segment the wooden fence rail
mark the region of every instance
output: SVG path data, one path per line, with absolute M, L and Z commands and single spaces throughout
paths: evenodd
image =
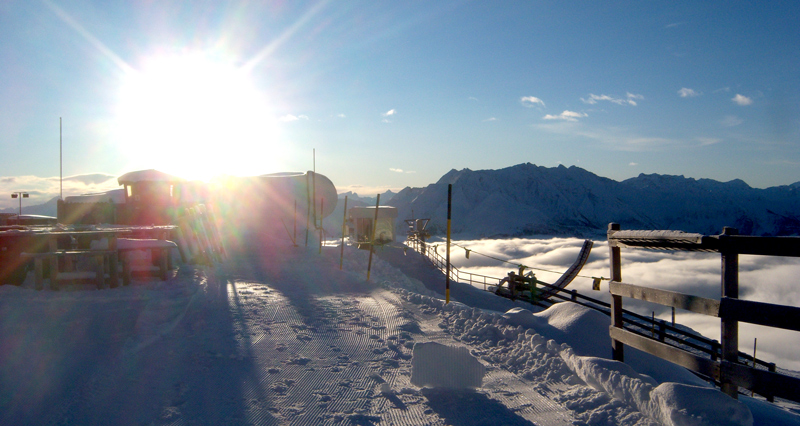
M 800 402 L 800 379 L 775 373 L 774 365 L 766 371 L 742 364 L 738 347 L 738 323 L 743 322 L 800 332 L 800 308 L 738 299 L 738 254 L 800 257 L 800 237 L 741 237 L 734 228 L 725 228 L 719 236 L 706 236 L 675 231 L 622 231 L 618 224 L 611 223 L 608 230 L 611 278 L 609 289 L 612 296 L 610 333 L 613 360 L 624 361 L 624 346 L 628 345 L 668 360 L 719 382 L 723 392 L 737 399 L 739 387 L 756 392 L 772 400 L 775 396 Z M 646 248 L 650 249 L 719 252 L 722 258 L 721 299 L 717 300 L 630 284 L 622 282 L 620 252 L 621 247 Z M 623 296 L 720 318 L 721 326 L 720 361 L 713 350 L 711 359 L 659 342 L 625 329 L 622 305 Z

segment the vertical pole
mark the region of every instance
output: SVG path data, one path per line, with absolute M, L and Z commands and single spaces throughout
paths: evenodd
M 609 241 L 610 259 L 610 280 L 614 282 L 621 282 L 621 263 L 620 248 L 616 246 L 612 246 Z M 612 327 L 623 328 L 623 318 L 622 297 L 617 295 L 612 295 L 611 306 L 611 317 Z M 622 342 L 613 339 L 611 340 L 612 348 L 612 359 L 618 361 L 624 362 L 624 346 Z M 619 224 L 615 223 L 610 223 L 608 227 L 608 236 L 610 237 L 616 231 L 621 229 Z
M 296 239 L 297 223 L 297 201 L 295 197 L 294 204 L 294 216 L 293 237 L 293 242 L 296 248 L 297 245 L 296 243 L 297 237 Z
M 675 307 L 672 307 L 672 325 L 674 328 L 675 324 Z
M 322 247 L 323 241 L 323 234 L 322 221 L 320 218 L 319 235 L 319 240 L 320 238 L 319 245 L 319 254 L 321 254 Z M 321 206 L 320 210 L 323 211 L 324 209 L 324 199 L 322 199 L 321 202 Z
M 380 203 L 380 194 L 377 195 L 374 219 L 372 226 L 372 232 L 370 246 L 370 251 L 368 263 L 367 280 L 368 281 L 370 280 L 371 266 L 373 254 L 374 252 L 375 234 L 378 216 L 378 212 Z
M 736 228 L 725 227 L 720 237 L 722 268 L 722 281 L 721 296 L 724 297 L 738 299 L 738 253 L 732 250 L 728 244 L 728 237 L 739 233 Z M 732 363 L 738 363 L 738 322 L 734 319 L 722 317 L 721 322 L 721 342 L 722 360 Z M 728 377 L 720 376 L 721 391 L 735 399 L 738 399 L 738 388 Z
M 311 208 L 311 197 L 310 192 L 308 174 L 306 179 L 307 195 L 307 213 L 306 218 L 307 218 L 306 222 L 305 243 L 306 248 L 308 246 L 309 228 L 309 223 Z
M 450 299 L 450 275 L 451 269 L 450 256 L 451 234 L 451 210 L 452 204 L 451 200 L 452 196 L 452 184 L 448 184 L 448 188 L 447 211 L 447 236 L 446 259 L 446 303 L 449 303 Z
M 315 149 L 313 149 L 313 168 L 312 183 L 313 187 L 312 189 L 313 211 L 313 217 L 315 228 L 317 225 L 317 220 L 316 197 L 316 182 L 315 153 Z M 321 227 L 321 220 L 320 225 Z
M 344 205 L 344 210 L 342 228 L 341 227 L 342 233 L 341 243 L 340 258 L 340 270 L 344 269 L 343 268 L 343 254 L 344 246 L 345 230 L 347 214 L 347 208 L 348 196 L 345 196 Z
M 60 165 L 60 199 L 63 200 L 63 154 L 62 131 L 62 119 L 60 116 L 59 121 L 59 127 L 60 139 L 59 143 Z

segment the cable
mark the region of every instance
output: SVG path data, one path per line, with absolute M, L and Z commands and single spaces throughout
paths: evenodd
M 456 246 L 466 250 L 469 253 L 474 253 L 497 261 L 517 266 L 522 268 L 557 274 L 564 274 L 564 272 L 560 272 L 541 268 L 532 267 L 518 263 L 509 261 L 485 254 L 476 251 L 452 242 L 451 243 L 452 246 Z M 588 276 L 578 274 L 576 277 L 589 278 L 595 280 L 610 280 L 609 278 Z

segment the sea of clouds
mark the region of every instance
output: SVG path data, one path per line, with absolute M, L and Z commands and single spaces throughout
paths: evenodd
M 451 249 L 451 263 L 460 270 L 496 277 L 504 277 L 519 264 L 530 267 L 540 281 L 552 283 L 575 261 L 584 240 L 574 238 L 517 238 L 498 240 L 454 240 Z M 721 292 L 721 259 L 718 254 L 708 253 L 670 252 L 636 249 L 621 249 L 622 277 L 624 282 L 705 297 L 719 299 Z M 739 295 L 741 299 L 800 307 L 798 284 L 800 280 L 800 259 L 775 257 L 741 255 L 739 259 Z M 800 350 L 800 333 L 740 323 L 739 332 L 739 346 L 741 351 L 752 354 L 757 337 L 757 358 L 776 363 L 779 368 L 800 371 L 800 362 L 796 355 Z M 609 251 L 606 241 L 595 241 L 589 260 L 578 277 L 569 285 L 586 296 L 609 302 L 608 280 L 602 281 L 600 292 L 592 290 L 592 277 L 609 277 Z M 714 318 L 676 309 L 676 322 L 689 327 L 709 338 L 720 340 L 720 321 Z M 625 298 L 624 308 L 649 316 L 655 313 L 655 318 L 671 321 L 671 308 Z M 441 240 L 434 240 L 431 244 L 438 244 L 437 250 L 444 256 L 446 244 Z M 510 261 L 504 264 L 481 254 Z M 463 247 L 471 249 L 470 258 L 466 259 L 466 251 Z

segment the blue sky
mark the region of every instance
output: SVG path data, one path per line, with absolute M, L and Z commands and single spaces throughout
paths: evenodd
M 53 0 L 0 3 L 0 188 L 5 191 L 30 190 L 43 197 L 59 190 L 59 117 L 63 117 L 64 176 L 74 177 L 68 191 L 92 190 L 108 184 L 102 177 L 150 167 L 191 178 L 208 178 L 217 174 L 258 174 L 312 169 L 312 149 L 316 149 L 316 169 L 331 178 L 340 190 L 351 189 L 366 195 L 377 191 L 430 184 L 452 168 L 497 169 L 527 161 L 544 166 L 575 165 L 618 181 L 649 172 L 725 181 L 738 178 L 757 188 L 800 182 L 800 2 L 692 2 L 406 1 L 212 1 L 184 2 Z

